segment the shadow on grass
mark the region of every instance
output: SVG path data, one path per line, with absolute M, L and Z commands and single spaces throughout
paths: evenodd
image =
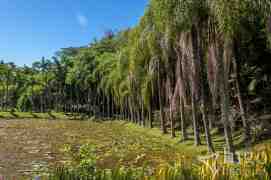
M 238 131 L 234 133 L 233 136 L 234 145 L 237 151 L 246 148 L 246 144 L 247 144 L 245 141 L 243 137 L 243 135 L 242 131 Z M 216 151 L 224 151 L 225 145 L 226 141 L 225 143 L 225 139 L 223 135 L 224 134 L 220 134 L 220 135 L 213 136 L 214 138 L 213 140 Z
M 181 141 L 179 142 L 183 143 L 188 146 L 193 146 L 194 144 L 192 137 L 191 139 L 189 139 L 186 141 Z
M 19 116 L 13 111 L 10 112 L 10 113 L 13 117 L 18 118 Z
M 48 112 L 49 117 L 52 119 L 56 119 L 56 116 L 54 115 L 50 112 Z
M 40 117 L 32 112 L 30 112 L 30 113 L 33 118 L 38 118 Z

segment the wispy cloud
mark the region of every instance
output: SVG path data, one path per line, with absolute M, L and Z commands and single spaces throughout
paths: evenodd
M 77 14 L 77 18 L 76 16 L 78 22 L 80 26 L 84 28 L 88 26 L 88 21 L 87 17 L 81 14 Z

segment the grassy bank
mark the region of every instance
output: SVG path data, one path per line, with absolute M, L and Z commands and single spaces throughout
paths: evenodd
M 65 113 L 55 112 L 40 113 L 30 112 L 16 112 L 10 111 L 8 112 L 0 112 L 0 120 L 3 119 L 64 119 L 62 120 L 70 118 L 68 117 L 70 116 L 65 115 Z

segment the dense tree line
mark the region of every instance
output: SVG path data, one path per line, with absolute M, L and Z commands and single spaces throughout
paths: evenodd
M 163 133 L 171 132 L 172 137 L 176 137 L 176 130 L 180 130 L 182 141 L 186 141 L 188 137 L 187 130 L 191 127 L 193 131 L 195 145 L 201 145 L 201 133 L 203 132 L 209 152 L 215 152 L 211 130 L 217 128 L 224 132 L 226 147 L 229 152 L 235 153 L 233 134 L 236 130 L 243 130 L 244 142 L 250 142 L 259 125 L 267 127 L 265 123 L 271 108 L 271 78 L 270 73 L 271 65 L 270 61 L 271 53 L 270 45 L 271 41 L 271 4 L 269 0 L 151 0 L 144 14 L 137 26 L 117 33 L 107 32 L 102 39 L 93 41 L 89 46 L 77 48 L 64 48 L 49 60 L 43 58 L 29 67 L 17 67 L 11 63 L 0 63 L 0 76 L 1 110 L 16 108 L 21 111 L 30 111 L 47 112 L 52 110 L 59 111 L 85 113 L 91 116 L 110 118 L 121 118 L 145 126 L 152 127 L 159 124 Z

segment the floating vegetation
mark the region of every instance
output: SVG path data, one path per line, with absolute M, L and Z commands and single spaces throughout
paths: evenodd
M 79 161 L 71 156 L 82 147 L 88 148 L 95 147 L 96 160 L 95 165 L 102 169 L 109 169 L 113 168 L 117 165 L 122 166 L 130 166 L 134 168 L 140 167 L 144 165 L 152 167 L 159 166 L 159 164 L 167 162 L 174 162 L 175 158 L 182 154 L 188 154 L 189 151 L 191 157 L 205 151 L 205 147 L 195 149 L 187 144 L 180 144 L 177 139 L 172 139 L 167 136 L 162 136 L 158 129 L 148 130 L 122 121 L 106 122 L 76 121 L 60 120 L 56 121 L 46 120 L 40 120 L 34 119 L 32 120 L 14 120 L 10 121 L 4 120 L 0 120 L 0 175 L 20 177 L 25 177 L 29 179 L 29 176 L 39 174 L 42 172 L 46 174 L 49 169 L 53 169 L 59 166 L 68 164 L 75 165 Z

